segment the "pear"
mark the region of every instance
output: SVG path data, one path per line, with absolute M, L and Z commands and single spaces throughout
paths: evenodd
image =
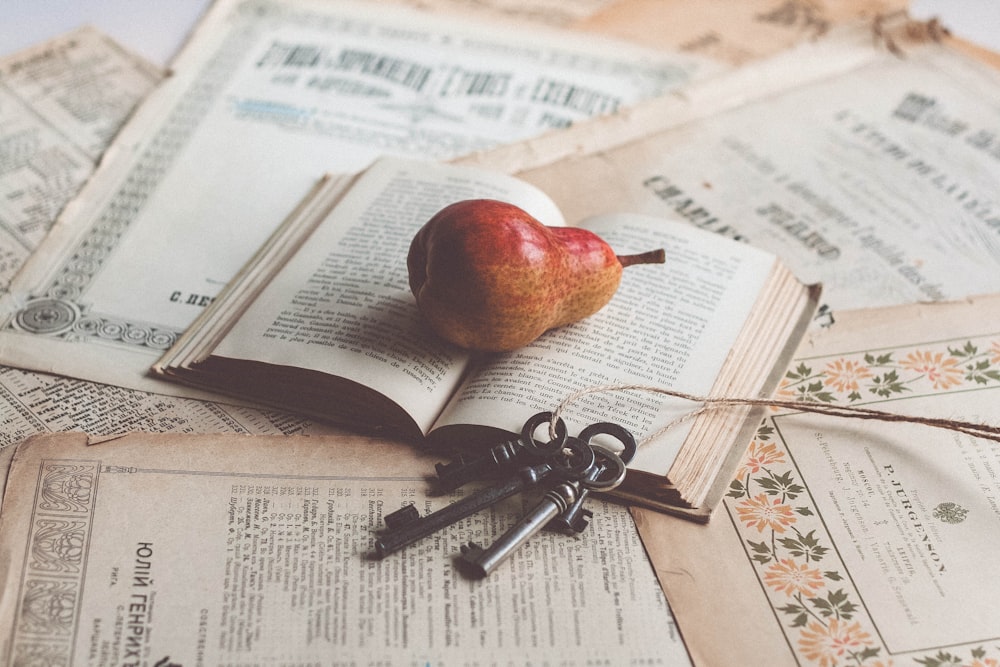
M 584 319 L 601 309 L 617 291 L 624 267 L 634 264 L 665 262 L 663 249 L 637 255 L 618 256 L 602 238 L 587 230 L 570 227 L 548 227 L 517 206 L 493 199 L 474 199 L 457 202 L 439 211 L 417 232 L 410 245 L 407 261 L 409 284 L 423 318 L 439 336 L 465 349 L 495 352 L 513 350 L 532 342 L 547 330 Z

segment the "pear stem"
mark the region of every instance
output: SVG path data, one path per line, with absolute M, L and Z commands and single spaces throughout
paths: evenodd
M 665 252 L 663 248 L 659 249 L 631 255 L 618 255 L 617 258 L 623 268 L 633 265 L 640 264 L 652 264 L 665 263 Z

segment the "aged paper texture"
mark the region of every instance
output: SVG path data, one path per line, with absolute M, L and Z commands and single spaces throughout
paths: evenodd
M 915 661 L 924 664 L 990 664 L 1000 658 L 996 640 L 1000 623 L 993 584 L 1000 579 L 995 553 L 1000 544 L 1000 446 L 995 442 L 917 424 L 887 423 L 783 413 L 767 420 L 748 450 L 716 520 L 709 526 L 693 526 L 642 510 L 634 510 L 640 530 L 697 664 L 734 664 L 737 655 L 761 664 L 831 665 L 836 664 L 877 665 Z M 1000 297 L 990 296 L 954 302 L 843 312 L 834 325 L 804 342 L 777 396 L 840 405 L 863 405 L 896 413 L 1000 424 Z
M 824 299 L 832 310 L 954 298 L 1000 290 L 1000 208 L 994 195 L 1000 182 L 1000 73 L 947 47 L 931 44 L 915 45 L 902 56 L 872 48 L 849 68 L 781 92 L 760 96 L 753 85 L 776 70 L 747 67 L 732 76 L 744 84 L 724 96 L 714 81 L 685 90 L 684 98 L 654 103 L 666 128 L 656 132 L 652 109 L 635 109 L 633 127 L 626 118 L 579 154 L 569 154 L 518 174 L 552 195 L 570 224 L 586 215 L 629 208 L 646 214 L 677 214 L 696 226 L 755 244 L 780 256 L 803 282 L 824 284 Z M 522 153 L 529 163 L 549 147 L 566 148 L 575 144 L 569 135 Z M 798 52 L 771 62 L 797 69 Z M 803 49 L 802 60 L 836 45 Z M 720 100 L 724 110 L 698 118 L 696 109 L 717 109 Z M 599 137 L 603 124 L 597 123 L 589 137 Z M 491 164 L 488 154 L 478 157 L 480 163 Z M 568 133 L 586 134 L 579 125 Z
M 175 62 L 173 75 L 149 97 L 117 139 L 115 155 L 109 156 L 20 275 L 7 303 L 9 340 L 0 343 L 0 359 L 18 366 L 138 388 L 151 388 L 144 371 L 238 270 L 324 172 L 356 171 L 381 154 L 406 154 L 429 158 L 450 157 L 567 125 L 577 119 L 608 113 L 687 82 L 698 73 L 721 67 L 704 58 L 654 51 L 625 43 L 564 32 L 524 30 L 499 34 L 489 25 L 384 4 L 376 16 L 367 4 L 253 0 L 217 2 Z
M 61 209 L 89 177 L 102 154 L 132 110 L 160 79 L 159 71 L 92 28 L 83 28 L 0 60 L 0 183 L 0 287 L 5 290 L 13 275 L 42 240 Z
M 901 0 L 672 0 L 619 0 L 608 3 L 571 25 L 576 29 L 593 31 L 626 39 L 635 43 L 658 47 L 666 46 L 704 55 L 735 65 L 742 65 L 752 60 L 771 55 L 800 43 L 822 38 L 834 25 L 862 20 L 874 21 L 877 17 L 905 11 L 907 3 Z
M 451 560 L 469 538 L 487 542 L 526 511 L 522 499 L 512 499 L 382 560 L 371 559 L 372 540 L 384 514 L 411 502 L 423 513 L 455 497 L 427 497 L 424 475 L 434 463 L 408 446 L 357 438 L 274 438 L 223 436 L 135 435 L 87 447 L 82 434 L 61 434 L 31 439 L 17 451 L 0 526 L 0 661 L 18 665 L 43 656 L 67 664 L 173 664 L 425 664 L 509 665 L 690 664 L 627 509 L 595 502 L 591 527 L 577 537 L 541 532 L 486 580 L 472 581 L 458 574 Z

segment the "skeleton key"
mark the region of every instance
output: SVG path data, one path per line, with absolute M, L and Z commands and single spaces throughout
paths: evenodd
M 486 549 L 473 542 L 462 545 L 460 561 L 470 575 L 476 578 L 485 578 L 505 559 L 576 499 L 577 495 L 576 486 L 569 482 L 560 482 L 550 489 L 543 497 L 536 507 Z
M 555 437 L 542 445 L 534 439 L 534 432 L 541 425 L 552 421 L 552 412 L 541 412 L 528 419 L 522 428 L 520 437 L 508 440 L 492 447 L 488 451 L 459 456 L 456 460 L 448 464 L 437 463 L 435 467 L 438 480 L 437 486 L 444 492 L 454 490 L 469 482 L 489 477 L 491 473 L 496 473 L 513 470 L 519 465 L 526 465 L 525 453 L 537 460 L 547 458 L 562 448 L 567 436 L 565 423 L 560 419 L 556 421 L 554 431 Z
M 481 489 L 437 511 L 422 517 L 416 517 L 411 504 L 386 516 L 385 521 L 390 530 L 374 542 L 376 558 L 381 558 L 430 535 L 489 506 L 539 484 L 553 473 L 570 478 L 577 478 L 594 465 L 596 460 L 594 450 L 584 442 L 574 439 L 568 439 L 562 448 L 543 463 L 521 468 L 514 477 L 502 483 Z
M 588 479 L 582 481 L 575 500 L 570 503 L 567 508 L 549 522 L 545 528 L 571 534 L 580 533 L 586 528 L 592 512 L 582 507 L 591 490 L 609 490 L 621 482 L 613 484 L 608 488 L 603 488 L 622 473 L 617 470 L 619 464 L 627 465 L 633 458 L 637 449 L 637 443 L 632 433 L 618 424 L 607 422 L 599 422 L 582 429 L 578 437 L 592 446 L 598 457 L 598 464 L 588 474 Z M 607 456 L 608 448 L 589 442 L 599 434 L 609 435 L 618 440 L 624 447 L 614 458 Z
M 562 512 L 577 499 L 581 488 L 601 488 L 608 489 L 621 483 L 625 476 L 626 466 L 617 455 L 609 449 L 596 445 L 586 444 L 587 448 L 600 449 L 601 455 L 612 461 L 617 460 L 617 464 L 611 463 L 617 474 L 613 477 L 601 473 L 594 477 L 590 469 L 582 471 L 575 479 L 571 478 L 556 484 L 546 493 L 536 507 L 486 549 L 471 541 L 461 547 L 460 562 L 471 575 L 477 578 L 484 578 L 492 572 L 518 548 L 539 531 L 557 515 Z M 598 463 L 596 457 L 592 466 L 604 468 L 607 464 Z M 567 442 L 584 443 L 579 438 L 570 438 Z M 588 481 L 592 476 L 594 481 Z

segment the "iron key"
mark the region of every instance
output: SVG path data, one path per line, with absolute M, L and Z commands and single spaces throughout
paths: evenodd
M 380 559 L 400 549 L 424 538 L 491 505 L 537 485 L 554 472 L 572 479 L 578 478 L 593 466 L 596 459 L 592 448 L 575 439 L 567 440 L 566 447 L 548 461 L 519 469 L 514 477 L 502 483 L 481 489 L 441 509 L 422 517 L 413 518 L 414 512 L 405 507 L 386 516 L 385 520 L 390 527 L 388 532 L 375 540 L 375 556 Z
M 471 575 L 477 578 L 485 578 L 518 548 L 576 499 L 577 493 L 575 485 L 569 482 L 561 482 L 548 491 L 535 508 L 487 548 L 483 548 L 474 542 L 462 545 L 460 562 Z
M 435 467 L 438 481 L 437 485 L 442 491 L 447 492 L 460 487 L 469 482 L 484 479 L 492 473 L 508 472 L 529 463 L 525 458 L 531 458 L 535 461 L 552 455 L 564 446 L 567 434 L 565 423 L 560 418 L 556 421 L 554 431 L 555 437 L 544 444 L 540 444 L 534 438 L 534 431 L 543 424 L 552 422 L 552 412 L 541 412 L 528 419 L 522 428 L 520 436 L 491 447 L 488 451 L 459 456 L 456 460 L 450 463 L 437 463 Z
M 588 443 L 594 449 L 598 457 L 598 464 L 588 474 L 587 479 L 580 481 L 576 499 L 563 511 L 550 521 L 546 528 L 570 534 L 582 532 L 588 526 L 588 519 L 592 517 L 592 512 L 583 506 L 591 489 L 600 490 L 608 490 L 618 485 L 621 481 L 614 482 L 619 475 L 624 476 L 624 468 L 633 458 L 637 450 L 637 443 L 630 431 L 617 424 L 609 422 L 599 422 L 584 428 L 577 437 Z M 621 442 L 623 450 L 615 455 L 602 446 L 589 442 L 599 434 L 609 435 Z M 619 465 L 623 467 L 622 471 L 617 470 Z M 614 471 L 609 475 L 613 467 Z
M 487 548 L 471 542 L 461 548 L 460 562 L 471 575 L 478 578 L 486 577 L 511 555 L 518 548 L 576 501 L 583 492 L 589 488 L 610 489 L 624 481 L 626 470 L 625 463 L 612 451 L 602 446 L 587 443 L 577 438 L 571 438 L 569 442 L 581 443 L 599 453 L 604 460 L 599 463 L 595 457 L 592 467 L 576 478 L 562 481 L 551 488 L 533 510 L 524 517 Z M 613 468 L 614 475 L 605 474 Z

